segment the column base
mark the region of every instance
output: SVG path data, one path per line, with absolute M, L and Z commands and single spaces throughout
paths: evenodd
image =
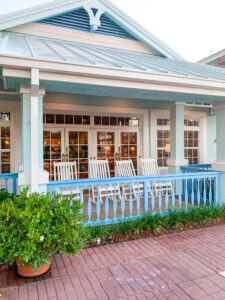
M 38 190 L 39 193 L 43 193 L 46 194 L 47 188 L 46 190 L 46 186 L 49 182 L 49 173 L 46 171 L 40 171 L 37 176 Z M 31 183 L 31 173 L 29 172 L 19 172 L 18 177 L 18 185 L 20 188 L 21 189 L 24 187 L 29 187 L 30 189 Z

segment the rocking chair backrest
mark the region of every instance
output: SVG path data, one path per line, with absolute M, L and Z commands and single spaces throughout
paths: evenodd
M 54 180 L 57 181 L 78 180 L 77 179 L 77 172 L 76 161 L 72 162 L 54 162 Z
M 108 178 L 110 177 L 110 173 L 108 160 L 91 160 L 89 161 L 90 177 L 93 178 Z
M 153 175 L 159 175 L 159 170 L 158 165 L 156 159 L 142 159 L 141 161 L 142 175 L 146 176 Z
M 136 175 L 132 160 L 123 160 L 119 161 L 116 161 L 116 169 L 118 173 L 118 176 L 121 177 L 125 177 L 136 176 Z

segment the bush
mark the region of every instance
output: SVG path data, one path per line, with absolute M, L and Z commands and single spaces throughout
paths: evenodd
M 7 190 L 3 188 L 4 189 L 0 189 L 0 204 L 4 201 L 8 200 L 9 199 L 13 200 L 15 199 L 15 195 L 13 194 L 11 194 L 5 191 Z
M 16 197 L 13 201 L 10 197 L 7 201 L 3 201 L 0 205 L 0 263 L 12 264 L 17 256 L 22 261 L 24 266 L 32 265 L 33 270 L 37 271 L 42 264 L 47 264 L 50 257 L 56 253 L 71 255 L 75 255 L 85 246 L 86 236 L 86 230 L 83 225 L 83 215 L 79 212 L 82 207 L 80 201 L 76 201 L 74 205 L 70 208 L 69 204 L 71 199 L 60 199 L 60 196 L 53 199 L 48 195 L 42 195 L 35 193 L 28 195 L 26 188 L 17 199 Z

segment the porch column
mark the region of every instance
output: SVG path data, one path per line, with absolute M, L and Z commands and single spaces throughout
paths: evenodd
M 46 185 L 49 181 L 49 173 L 43 170 L 43 97 L 45 93 L 45 90 L 39 86 L 39 69 L 31 69 L 31 85 L 21 85 L 20 89 L 21 99 L 21 103 L 22 147 L 22 164 L 19 169 L 20 170 L 19 174 L 18 183 L 20 187 L 29 186 L 31 192 L 35 192 L 46 193 Z
M 217 107 L 215 104 L 216 116 L 216 162 L 212 163 L 212 170 L 222 172 L 221 176 L 219 177 L 218 192 L 218 203 L 220 204 L 224 204 L 225 202 L 225 102 L 223 105 L 222 103 Z
M 188 160 L 184 159 L 184 104 L 175 103 L 170 106 L 170 157 L 167 161 L 169 168 L 169 173 L 175 173 L 179 172 L 180 168 L 180 166 L 188 164 Z

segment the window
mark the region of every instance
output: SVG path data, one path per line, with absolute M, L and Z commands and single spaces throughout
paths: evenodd
M 191 165 L 192 164 L 198 164 L 199 162 L 199 121 L 195 120 L 184 120 L 185 129 L 184 134 L 184 155 L 185 159 L 188 159 L 188 163 Z
M 187 159 L 189 164 L 199 164 L 199 127 L 200 125 L 198 120 L 189 120 L 185 119 L 184 122 L 184 158 Z M 167 160 L 170 156 L 170 119 L 157 119 L 157 161 L 159 167 L 163 167 L 167 166 Z
M 1 154 L 1 158 L 0 163 L 1 161 L 0 168 L 0 173 L 10 173 L 10 168 L 11 154 L 11 150 L 10 131 L 10 127 L 2 127 L 4 126 L 0 127 L 1 141 L 0 150 Z M 8 121 L 7 119 L 6 121 Z
M 139 119 L 137 118 L 131 118 L 125 117 L 127 118 L 122 117 L 108 116 L 94 116 L 94 125 L 111 126 L 121 126 L 138 127 L 139 125 Z
M 43 123 L 46 124 L 66 124 L 85 125 L 90 125 L 90 116 L 84 115 L 73 115 L 55 114 L 43 114 Z
M 121 158 L 122 160 L 126 160 L 131 159 L 133 162 L 134 168 L 137 174 L 137 145 L 138 147 L 137 138 L 137 132 L 121 132 Z
M 158 165 L 159 167 L 163 167 L 167 166 L 167 160 L 170 156 L 170 120 L 168 119 L 157 119 L 157 159 Z

